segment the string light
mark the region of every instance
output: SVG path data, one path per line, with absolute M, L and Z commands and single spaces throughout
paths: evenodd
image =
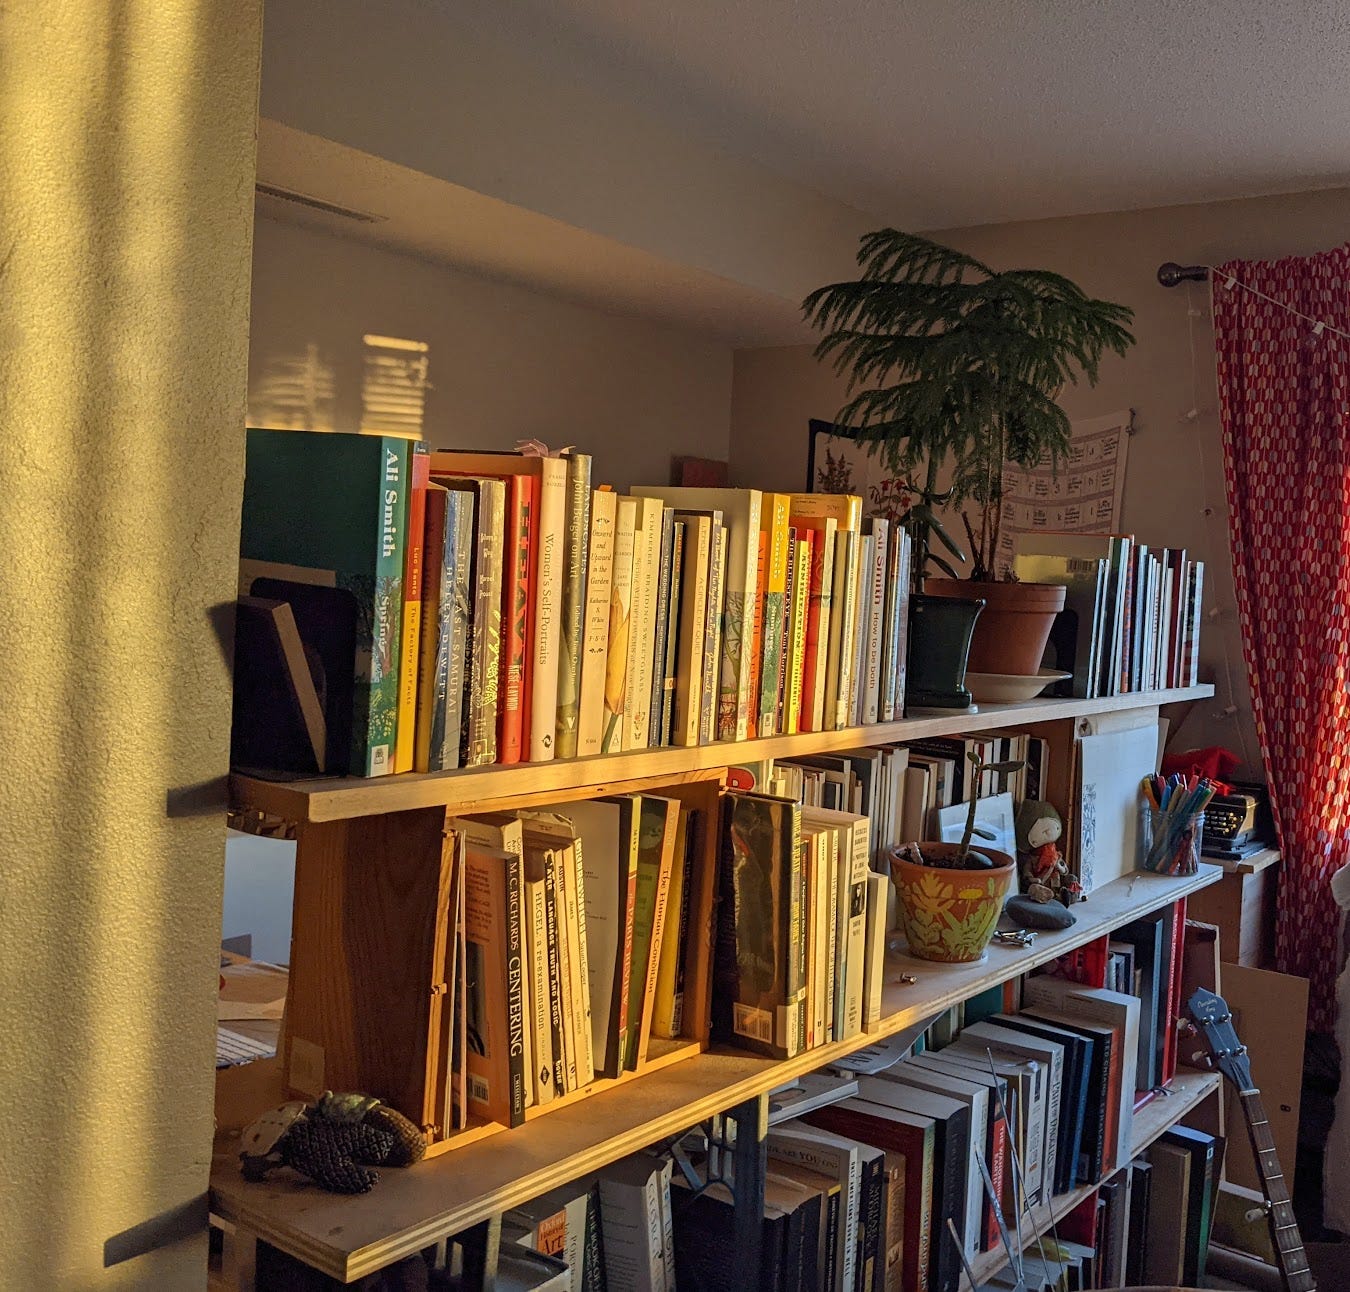
M 1350 340 L 1350 332 L 1324 320 L 1317 319 L 1306 314 L 1284 301 L 1269 295 L 1237 279 L 1233 275 L 1220 273 L 1213 266 L 1202 265 L 1210 273 L 1211 283 L 1217 278 L 1225 290 L 1230 291 L 1239 289 L 1262 300 L 1311 325 L 1314 336 L 1320 337 L 1329 332 L 1345 340 Z

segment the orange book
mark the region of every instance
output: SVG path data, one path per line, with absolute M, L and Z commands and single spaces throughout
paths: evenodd
M 422 605 L 421 601 L 424 563 L 426 495 L 430 477 L 430 458 L 421 445 L 415 445 L 410 460 L 410 486 L 408 495 L 399 674 L 399 691 L 393 769 L 395 773 L 414 770 L 415 736 L 418 701 L 418 666 Z

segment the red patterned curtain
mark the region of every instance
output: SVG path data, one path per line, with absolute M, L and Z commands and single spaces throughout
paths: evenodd
M 1237 600 L 1257 730 L 1283 855 L 1276 937 L 1277 968 L 1311 980 L 1310 1028 L 1329 1031 L 1333 1023 L 1340 912 L 1329 890 L 1330 875 L 1350 860 L 1350 573 L 1350 339 L 1315 327 L 1281 305 L 1350 333 L 1350 246 L 1306 258 L 1224 264 L 1212 275 L 1221 417 Z

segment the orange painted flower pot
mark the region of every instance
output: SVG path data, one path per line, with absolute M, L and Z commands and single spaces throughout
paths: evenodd
M 994 850 L 978 847 L 971 849 L 995 861 L 994 870 L 954 869 L 914 863 L 894 849 L 890 855 L 891 878 L 897 892 L 900 921 L 911 955 L 940 963 L 969 963 L 981 960 L 993 935 L 1015 873 L 1014 858 Z M 945 843 L 922 843 L 919 847 L 926 857 L 955 856 L 960 845 Z

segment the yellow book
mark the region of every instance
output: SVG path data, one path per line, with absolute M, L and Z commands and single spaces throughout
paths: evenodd
M 811 573 L 811 539 L 809 535 L 795 539 L 791 620 L 786 645 L 786 674 L 784 690 L 784 734 L 796 734 L 800 729 L 806 634 L 809 611 Z
M 835 517 L 839 531 L 859 532 L 861 527 L 863 500 L 857 495 L 806 493 L 789 494 L 790 509 L 792 514 L 807 518 Z
M 407 511 L 401 635 L 399 647 L 399 685 L 393 771 L 398 773 L 414 770 L 418 705 L 418 676 L 424 554 L 425 500 L 430 476 L 430 458 L 420 445 L 415 445 L 411 456 L 409 493 Z

